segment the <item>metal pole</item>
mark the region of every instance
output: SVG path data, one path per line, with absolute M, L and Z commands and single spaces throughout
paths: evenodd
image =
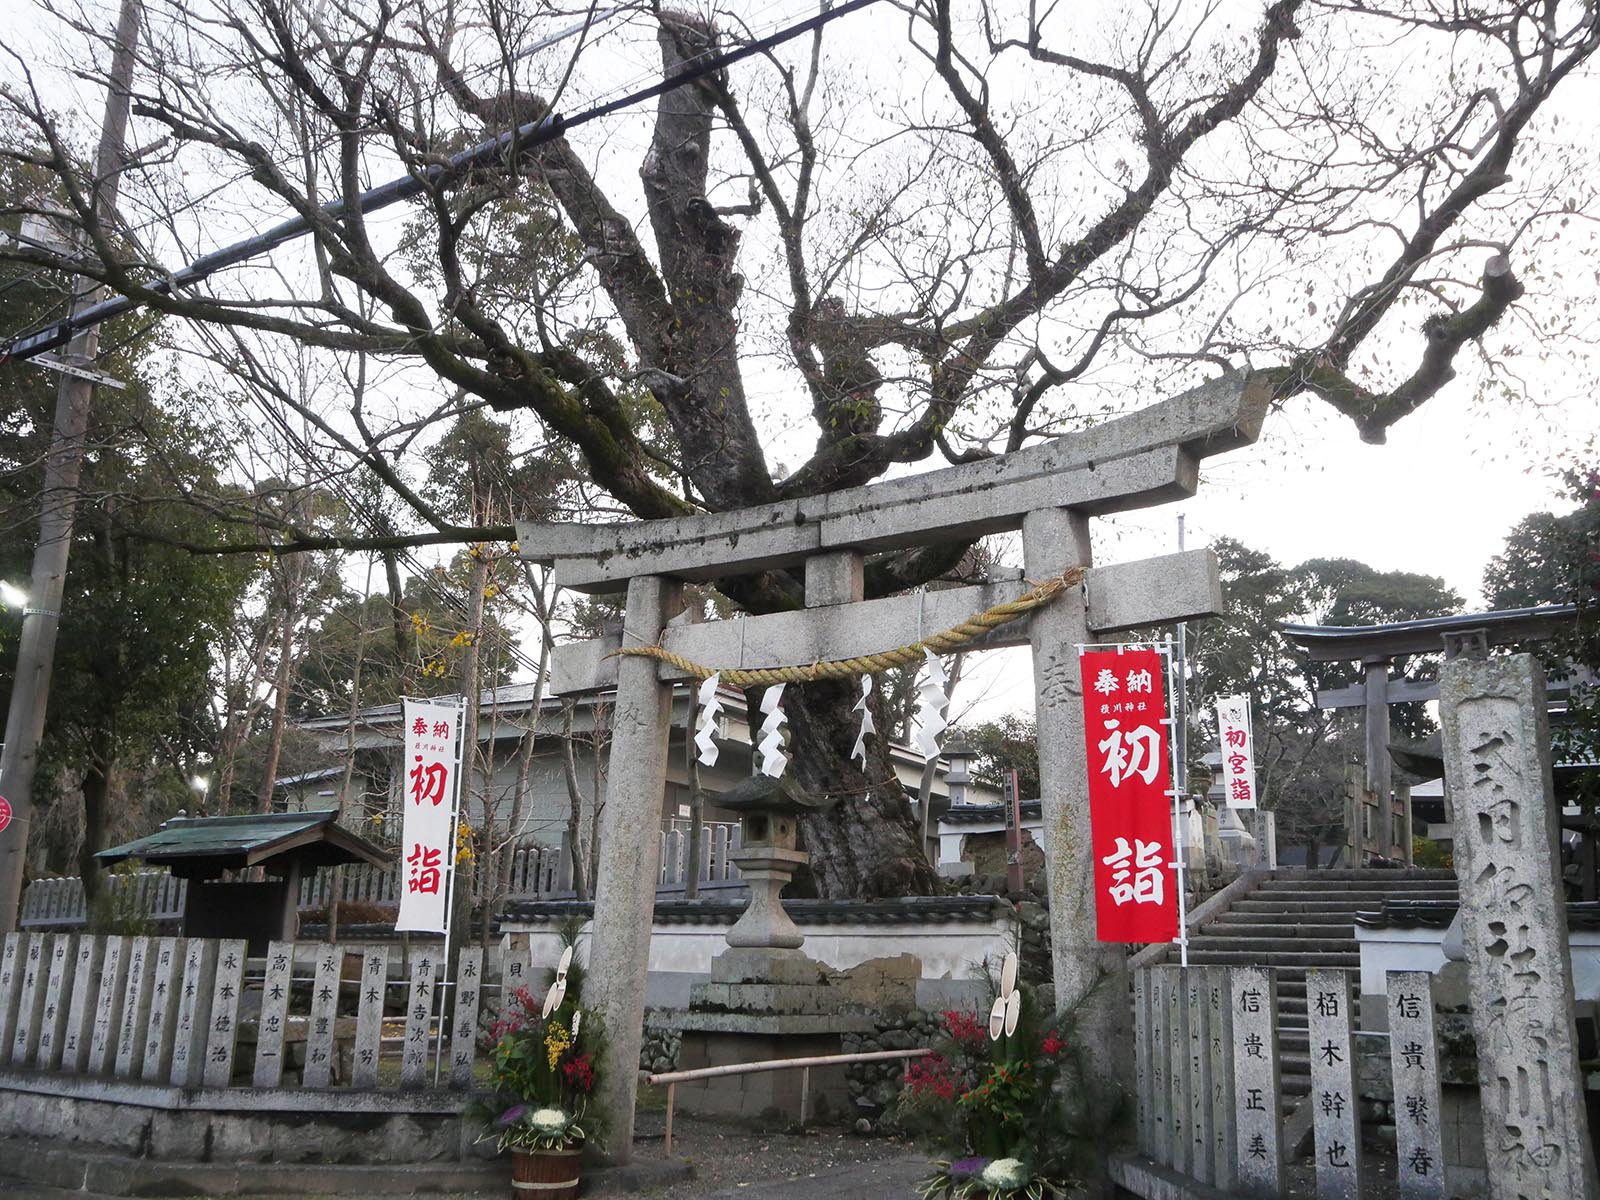
M 1174 847 L 1174 862 L 1176 897 L 1178 910 L 1178 932 L 1177 939 L 1180 949 L 1180 966 L 1186 969 L 1188 965 L 1188 941 L 1185 884 L 1186 879 L 1185 844 L 1181 805 L 1183 793 L 1176 785 L 1177 737 L 1169 739 L 1174 768 L 1174 786 L 1170 790 Z M 1174 670 L 1172 648 L 1170 640 L 1165 648 L 1168 667 L 1169 687 L 1174 682 Z
M 1177 654 L 1177 688 L 1176 703 L 1177 723 L 1175 734 L 1176 764 L 1173 783 L 1183 796 L 1187 796 L 1188 735 L 1187 658 L 1187 622 L 1178 622 L 1176 630 Z M 1178 549 L 1181 554 L 1185 548 L 1185 516 L 1180 513 L 1177 518 L 1178 528 Z
M 41 496 L 40 533 L 34 557 L 28 605 L 25 609 L 0 766 L 0 796 L 9 802 L 13 820 L 0 834 L 0 933 L 16 929 L 31 817 L 33 782 L 44 728 L 83 458 L 92 387 L 90 380 L 74 373 L 63 373 L 59 383 L 54 423 Z M 113 221 L 122 162 L 141 13 L 140 0 L 122 0 L 92 190 L 95 216 L 104 223 Z M 66 356 L 69 365 L 87 369 L 98 350 L 98 328 L 90 326 L 71 338 Z M 92 281 L 79 276 L 73 288 L 80 298 L 73 306 L 74 314 L 93 306 L 101 291 Z
M 456 734 L 455 768 L 456 794 L 453 807 L 446 853 L 450 856 L 450 868 L 447 876 L 444 915 L 444 944 L 443 961 L 439 982 L 435 989 L 439 1004 L 436 1041 L 434 1082 L 437 1087 L 440 1078 L 447 1010 L 448 990 L 452 985 L 451 972 L 451 929 L 453 921 L 453 903 L 458 862 L 457 841 L 461 799 L 461 767 L 464 757 L 463 747 L 464 741 L 463 719 L 467 699 L 463 695 L 455 724 Z

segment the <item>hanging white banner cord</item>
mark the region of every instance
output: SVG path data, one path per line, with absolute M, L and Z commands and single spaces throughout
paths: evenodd
M 438 1009 L 434 1080 L 435 1088 L 439 1085 L 445 1039 L 446 1018 L 450 1008 L 447 1002 L 450 988 L 455 985 L 451 975 L 450 949 L 453 914 L 453 901 L 459 857 L 457 841 L 462 795 L 470 790 L 470 779 L 463 788 L 461 771 L 465 754 L 463 742 L 463 719 L 467 700 L 464 696 L 458 699 L 457 717 L 453 723 L 455 748 L 453 778 L 456 782 L 446 852 L 449 864 L 447 877 L 444 919 L 444 937 L 441 969 L 434 991 L 438 1001 Z

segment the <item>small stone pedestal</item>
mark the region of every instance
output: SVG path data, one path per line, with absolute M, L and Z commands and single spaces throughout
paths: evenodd
M 817 806 L 798 794 L 789 780 L 756 776 L 719 798 L 719 805 L 740 812 L 743 844 L 733 856 L 752 892 L 749 905 L 725 937 L 730 947 L 711 961 L 711 981 L 693 986 L 689 1010 L 666 1019 L 682 1035 L 677 1066 L 681 1070 L 785 1058 L 800 1058 L 842 1053 L 842 1035 L 876 1029 L 861 987 L 847 974 L 835 973 L 801 952 L 804 936 L 782 907 L 780 893 L 809 855 L 797 848 L 798 816 L 802 809 Z M 803 1072 L 797 1069 L 717 1077 L 677 1085 L 678 1108 L 705 1115 L 799 1120 Z M 807 1115 L 815 1118 L 845 1111 L 850 1103 L 844 1067 L 810 1069 Z M 904 996 L 907 1008 L 914 1001 L 917 970 L 911 974 Z

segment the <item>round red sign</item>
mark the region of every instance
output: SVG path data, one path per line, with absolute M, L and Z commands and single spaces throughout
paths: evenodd
M 10 824 L 12 817 L 12 810 L 10 804 L 4 797 L 0 797 L 0 831 L 2 831 Z

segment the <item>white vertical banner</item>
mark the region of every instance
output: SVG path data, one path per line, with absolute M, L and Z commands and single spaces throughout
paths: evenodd
M 1254 809 L 1258 808 L 1254 774 L 1253 740 L 1248 695 L 1218 697 L 1216 704 L 1223 771 L 1224 803 L 1229 807 L 1239 809 Z
M 400 931 L 447 932 L 449 884 L 455 861 L 454 826 L 460 791 L 460 730 L 462 711 L 460 704 L 404 701 L 403 811 L 399 871 L 400 908 L 395 928 Z

